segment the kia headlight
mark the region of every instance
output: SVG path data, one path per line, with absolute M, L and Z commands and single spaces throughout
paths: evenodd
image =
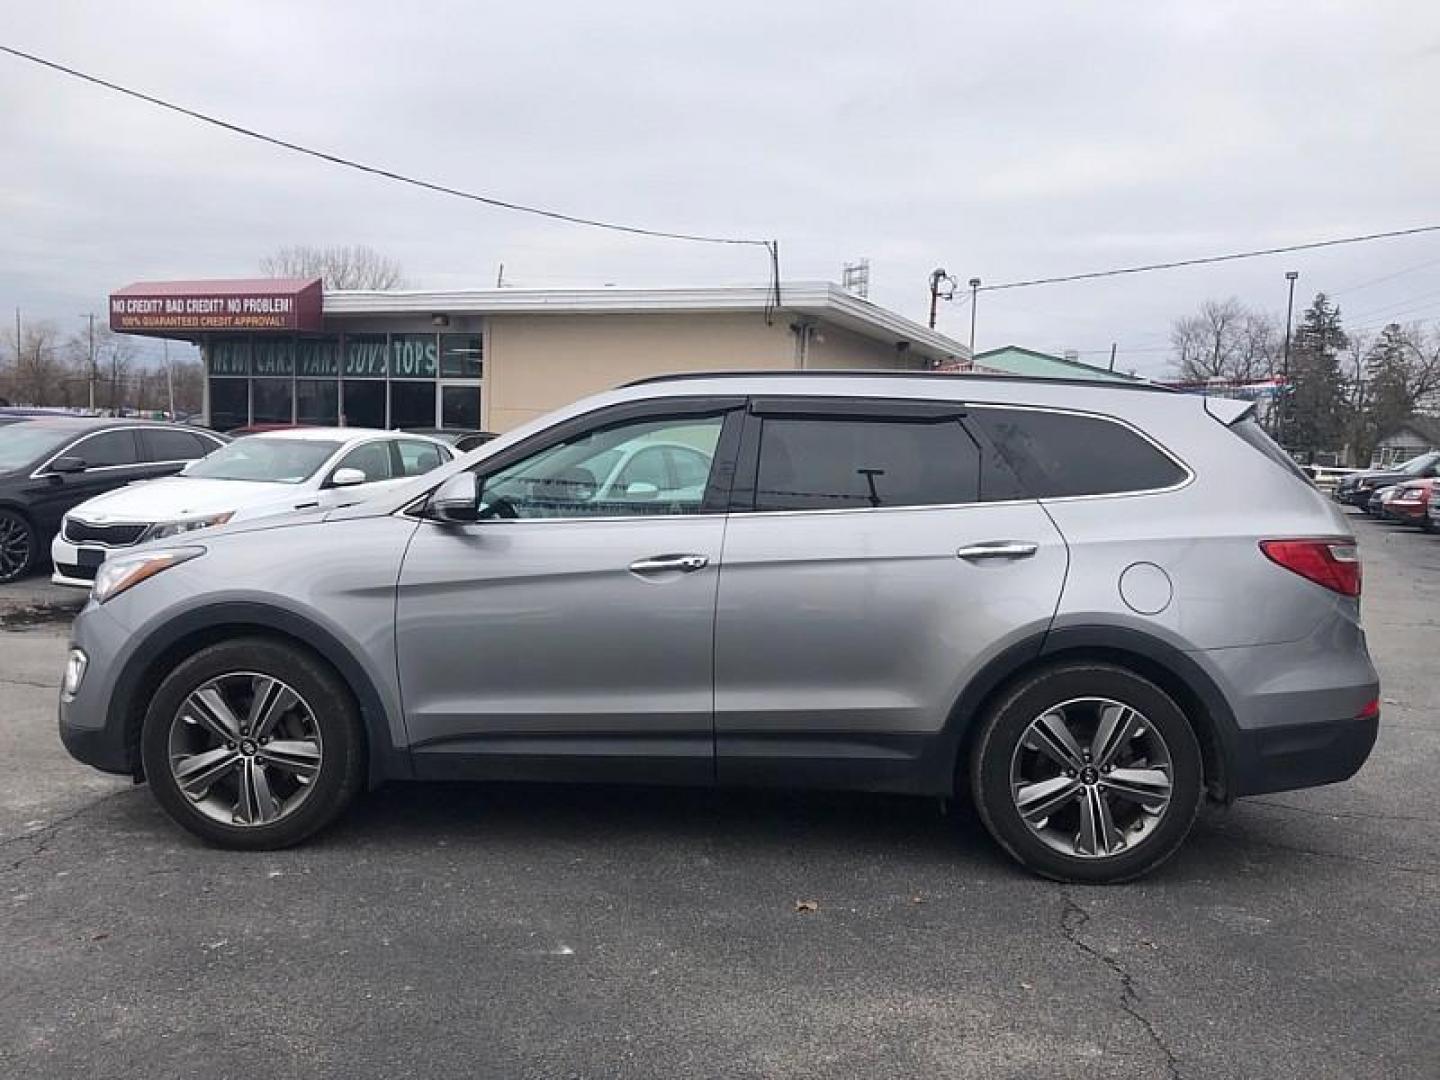
M 103 562 L 97 571 L 91 591 L 92 598 L 101 605 L 123 592 L 166 570 L 204 554 L 205 549 L 198 547 L 163 549 L 110 557 Z
M 161 539 L 224 524 L 234 516 L 234 510 L 223 513 L 156 523 L 149 528 L 144 535 L 145 541 Z

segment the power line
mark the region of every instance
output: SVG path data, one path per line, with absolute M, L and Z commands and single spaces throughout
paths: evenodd
M 0 43 L 0 51 L 60 73 L 240 135 L 297 153 L 383 178 L 502 209 L 528 214 L 558 221 L 647 237 L 700 243 L 764 247 L 769 253 L 773 269 L 779 260 L 776 241 L 673 232 L 588 218 L 488 196 L 413 177 L 285 140 L 151 95 Z
M 1331 239 L 1313 242 L 1160 263 L 1067 275 L 1031 279 L 980 286 L 978 290 L 988 292 L 1096 279 L 1231 261 L 1415 235 L 1440 231 L 1440 223 L 1404 229 Z

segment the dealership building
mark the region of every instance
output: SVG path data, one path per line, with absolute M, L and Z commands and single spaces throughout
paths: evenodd
M 319 280 L 258 279 L 135 283 L 110 296 L 110 326 L 118 332 L 190 341 L 200 347 L 205 367 L 205 416 L 217 430 L 260 424 L 478 428 L 501 432 L 590 393 L 648 376 L 697 370 L 922 369 L 965 367 L 970 356 L 964 345 L 829 283 L 786 283 L 779 289 L 756 287 L 556 290 L 500 289 L 441 291 L 325 291 Z

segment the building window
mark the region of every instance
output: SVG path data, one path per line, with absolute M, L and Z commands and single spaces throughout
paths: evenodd
M 213 429 L 222 432 L 249 425 L 249 381 L 245 379 L 225 378 L 211 378 L 209 382 L 209 423 Z
M 479 428 L 481 411 L 481 389 L 477 386 L 441 386 L 441 423 L 442 427 L 475 430 Z
M 294 374 L 295 347 L 294 339 L 289 338 L 257 338 L 252 345 L 252 366 L 254 375 L 271 377 L 290 376 Z
M 395 334 L 391 336 L 390 355 L 390 376 L 397 379 L 420 378 L 434 378 L 437 370 L 437 347 L 435 334 Z
M 339 424 L 338 385 L 334 378 L 322 380 L 301 378 L 296 382 L 297 409 L 296 420 L 300 425 L 335 426 Z
M 344 379 L 383 378 L 387 373 L 387 336 L 383 334 L 358 334 L 347 336 L 345 340 Z M 383 392 L 381 397 L 383 409 Z
M 301 378 L 335 377 L 339 370 L 339 342 L 335 339 L 300 339 L 296 345 L 297 372 Z
M 384 382 L 368 381 L 346 381 L 343 386 L 343 407 L 341 421 L 343 425 L 351 427 L 365 427 L 382 429 L 386 427 L 386 388 Z
M 214 376 L 247 376 L 250 372 L 251 341 L 247 339 L 219 338 L 209 343 L 207 350 L 210 374 Z
M 483 372 L 482 339 L 481 335 L 453 334 L 443 334 L 440 338 L 441 361 L 440 372 L 443 377 L 481 378 Z
M 435 383 L 431 381 L 396 381 L 389 383 L 390 395 L 389 426 L 393 428 L 417 428 L 434 426 L 436 413 L 435 400 Z
M 294 386 L 292 380 L 277 378 L 255 378 L 253 382 L 253 424 L 292 424 L 294 415 Z

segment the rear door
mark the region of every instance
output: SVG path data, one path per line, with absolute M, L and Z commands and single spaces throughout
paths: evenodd
M 903 790 L 939 790 L 948 780 L 948 758 L 939 752 L 949 711 L 969 678 L 997 653 L 1044 630 L 1053 616 L 1066 574 L 1065 543 L 1041 506 L 1019 495 L 1015 480 L 966 430 L 963 407 L 942 403 L 840 399 L 753 399 L 744 433 L 721 569 L 716 618 L 716 754 L 720 782 L 815 783 Z

